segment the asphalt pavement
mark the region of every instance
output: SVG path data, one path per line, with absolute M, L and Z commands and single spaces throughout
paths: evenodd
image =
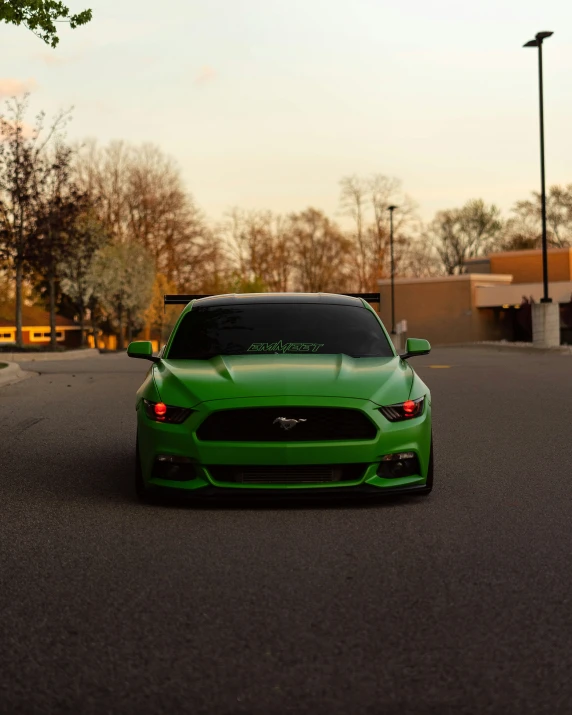
M 137 503 L 133 487 L 135 427 L 134 394 L 149 365 L 119 355 L 27 366 L 42 374 L 0 389 L 0 714 L 101 714 L 279 715 L 293 713 L 338 715 L 557 715 L 572 714 L 572 496 L 572 356 L 475 348 L 435 349 L 430 356 L 411 361 L 433 392 L 436 488 L 428 498 L 403 498 L 375 504 L 148 506 Z

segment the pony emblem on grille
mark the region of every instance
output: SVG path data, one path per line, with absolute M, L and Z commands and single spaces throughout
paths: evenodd
M 273 421 L 273 425 L 274 424 L 278 423 L 282 429 L 286 430 L 290 430 L 299 423 L 308 421 L 305 419 L 290 419 L 283 417 L 278 417 Z

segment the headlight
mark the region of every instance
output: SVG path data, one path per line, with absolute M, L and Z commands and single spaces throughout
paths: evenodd
M 407 400 L 405 402 L 379 408 L 382 413 L 389 421 L 393 422 L 402 421 L 420 416 L 423 413 L 425 397 L 422 397 L 415 400 Z
M 154 421 L 163 422 L 174 424 L 182 424 L 194 410 L 172 406 L 168 406 L 161 402 L 154 402 L 144 399 L 143 401 L 146 414 L 148 418 Z

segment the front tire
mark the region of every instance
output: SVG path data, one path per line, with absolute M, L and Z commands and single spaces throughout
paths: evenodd
M 431 493 L 433 488 L 434 472 L 433 443 L 432 437 L 431 439 L 430 454 L 429 458 L 429 462 L 427 474 L 426 485 L 422 488 L 416 491 L 415 493 L 421 496 L 425 496 Z
M 152 503 L 153 500 L 149 490 L 145 485 L 143 477 L 141 461 L 140 456 L 138 435 L 137 434 L 136 443 L 135 475 L 135 488 L 136 494 L 139 500 L 144 503 Z

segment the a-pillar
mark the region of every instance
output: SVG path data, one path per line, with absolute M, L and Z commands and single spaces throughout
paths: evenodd
M 532 303 L 532 322 L 533 342 L 534 346 L 539 347 L 548 348 L 555 347 L 560 345 L 560 324 L 559 303 Z

